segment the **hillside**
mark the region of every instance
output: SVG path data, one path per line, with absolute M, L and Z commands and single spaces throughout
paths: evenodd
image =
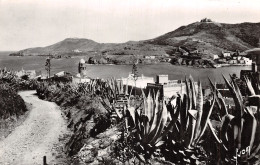
M 98 43 L 92 40 L 77 38 L 69 38 L 49 46 L 25 49 L 18 52 L 12 55 L 47 55 L 49 54 L 62 56 L 67 55 L 71 56 L 76 55 L 82 55 L 87 56 L 95 54 L 96 55 L 139 55 L 143 56 L 148 55 L 162 56 L 173 55 L 177 48 L 181 47 L 188 51 L 197 50 L 202 57 L 209 58 L 211 54 L 221 54 L 222 51 L 237 51 L 235 50 L 243 51 L 257 47 L 260 47 L 260 23 L 252 23 L 230 24 L 211 22 L 196 22 L 186 26 L 182 26 L 175 30 L 153 39 L 142 41 L 134 41 L 123 43 L 114 44 L 112 43 Z
M 224 50 L 233 51 L 237 50 L 244 51 L 255 47 L 259 47 L 260 31 L 260 23 L 251 23 L 231 24 L 227 24 L 212 22 L 196 22 L 179 28 L 174 31 L 168 33 L 151 40 L 147 40 L 146 42 L 152 44 L 165 45 L 169 45 L 177 47 L 182 46 L 192 50 L 196 49 L 203 54 L 207 54 L 211 53 L 216 54 L 220 54 L 220 52 Z
M 93 51 L 95 48 L 100 46 L 100 44 L 94 41 L 86 39 L 70 38 L 68 38 L 64 40 L 49 46 L 43 47 L 30 48 L 19 51 L 25 55 L 38 55 L 55 54 L 71 52 L 74 50 L 91 51 Z

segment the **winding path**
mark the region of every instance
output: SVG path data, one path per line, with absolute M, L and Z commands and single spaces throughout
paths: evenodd
M 54 103 L 38 99 L 38 97 L 34 95 L 35 91 L 27 91 L 18 93 L 21 95 L 25 102 L 32 104 L 32 108 L 27 119 L 18 127 L 6 138 L 0 141 L 0 164 L 9 165 L 43 165 L 43 156 L 47 156 L 47 163 L 51 164 L 55 164 L 55 157 L 52 153 L 54 147 L 59 141 L 59 136 L 67 132 L 66 124 L 65 120 L 61 117 L 61 112 L 58 106 Z

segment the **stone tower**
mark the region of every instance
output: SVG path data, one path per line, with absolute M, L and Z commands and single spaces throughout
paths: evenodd
M 84 59 L 81 59 L 78 66 L 78 71 L 81 76 L 87 75 L 86 74 L 86 64 Z

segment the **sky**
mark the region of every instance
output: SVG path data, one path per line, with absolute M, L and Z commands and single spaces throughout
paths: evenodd
M 198 21 L 206 17 L 211 19 L 216 22 L 227 23 L 256 22 L 260 22 L 260 0 L 164 0 L 0 0 L 0 51 L 14 51 L 32 47 L 41 47 L 53 44 L 67 38 L 87 38 L 102 43 L 118 43 L 130 41 L 136 41 L 140 40 L 151 39 L 174 30 L 179 27 L 185 25 Z

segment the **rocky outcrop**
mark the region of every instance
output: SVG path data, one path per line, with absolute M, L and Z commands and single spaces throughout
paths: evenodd
M 121 134 L 121 133 L 118 128 L 119 127 L 113 127 L 98 135 L 94 138 L 92 137 L 87 139 L 85 142 L 84 146 L 83 146 L 75 157 L 75 159 L 74 163 L 85 164 L 108 164 L 106 163 L 120 164 L 120 161 L 113 157 L 114 153 L 114 143 L 120 138 Z

